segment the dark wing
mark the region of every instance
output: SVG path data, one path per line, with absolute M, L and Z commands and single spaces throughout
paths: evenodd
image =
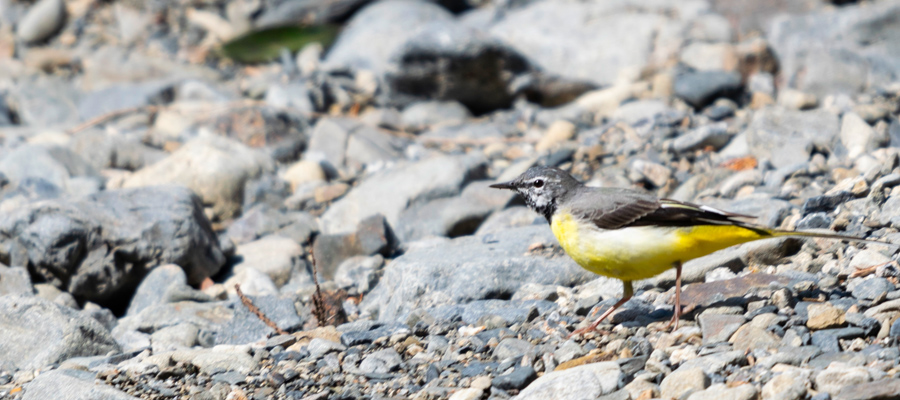
M 628 226 L 641 218 L 654 212 L 659 209 L 661 205 L 659 200 L 651 195 L 635 191 L 622 189 L 593 189 L 584 193 L 571 200 L 569 211 L 579 219 L 592 221 L 600 229 L 617 229 Z
M 748 229 L 764 231 L 760 228 L 740 219 L 751 219 L 755 217 L 732 213 L 710 207 L 668 199 L 661 199 L 659 208 L 653 212 L 647 214 L 627 226 L 685 226 L 708 225 L 733 225 L 743 227 Z
M 702 225 L 734 225 L 763 232 L 760 228 L 741 220 L 752 216 L 730 213 L 710 207 L 667 199 L 658 199 L 652 195 L 636 191 L 623 189 L 595 189 L 573 200 L 570 212 L 580 218 L 592 221 L 600 229 L 617 229 L 638 226 L 669 226 L 678 227 Z

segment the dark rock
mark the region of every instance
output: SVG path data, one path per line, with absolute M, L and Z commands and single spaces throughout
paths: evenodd
M 251 208 L 229 226 L 224 234 L 237 245 L 244 244 L 274 233 L 283 236 L 289 237 L 299 243 L 305 243 L 318 229 L 317 224 L 311 215 L 301 212 L 284 212 L 263 202 Z
M 35 369 L 61 362 L 73 357 L 83 356 L 104 355 L 110 352 L 120 352 L 119 346 L 106 329 L 97 321 L 79 314 L 76 310 L 55 304 L 35 296 L 25 295 L 10 295 L 0 297 L 0 365 L 4 370 Z
M 388 337 L 396 333 L 405 332 L 409 332 L 409 327 L 404 324 L 380 324 L 376 323 L 367 329 L 361 330 L 348 330 L 341 334 L 341 343 L 348 347 L 363 344 L 371 343 L 380 338 Z
M 440 20 L 424 25 L 418 33 L 404 44 L 401 50 L 394 57 L 398 64 L 385 76 L 391 91 L 389 99 L 393 101 L 408 102 L 416 100 L 456 100 L 477 114 L 510 107 L 514 98 L 509 84 L 515 76 L 528 72 L 531 68 L 528 60 L 503 42 L 451 20 Z
M 511 373 L 495 377 L 492 381 L 492 386 L 496 387 L 503 390 L 520 390 L 537 378 L 536 373 L 532 367 L 528 366 L 521 366 L 514 369 Z
M 552 234 L 546 225 L 513 229 L 486 242 L 483 237 L 464 237 L 431 245 L 412 248 L 389 264 L 379 284 L 362 302 L 360 308 L 376 312 L 379 320 L 388 321 L 403 320 L 414 309 L 431 307 L 444 304 L 457 304 L 480 299 L 487 299 L 510 296 L 523 284 L 530 282 L 544 284 L 569 285 L 588 281 L 595 276 L 580 268 L 569 258 L 547 258 L 537 255 L 527 255 L 526 251 L 532 243 L 555 244 Z
M 881 326 L 878 320 L 868 317 L 861 313 L 855 313 L 851 312 L 845 314 L 845 321 L 850 324 L 863 329 L 864 333 L 863 335 L 867 337 L 877 333 Z
M 68 400 L 137 400 L 138 398 L 130 395 L 111 386 L 99 382 L 95 373 L 87 371 L 68 369 L 59 369 L 39 374 L 34 380 L 23 386 L 23 400 L 38 400 L 54 398 L 64 398 Z
M 377 254 L 388 256 L 393 252 L 398 243 L 397 239 L 385 218 L 381 215 L 374 215 L 361 221 L 358 226 L 356 232 L 348 234 L 320 235 L 316 237 L 313 248 L 319 273 L 326 279 L 333 279 L 336 270 L 341 263 L 354 256 L 369 256 Z
M 900 338 L 900 319 L 897 319 L 891 326 L 889 332 L 890 336 L 894 338 Z
M 697 71 L 684 73 L 676 77 L 674 84 L 674 94 L 685 101 L 689 104 L 698 109 L 705 107 L 717 99 L 721 97 L 733 98 L 740 94 L 743 88 L 740 74 L 736 72 L 718 71 Z
M 184 187 L 156 187 L 107 191 L 86 197 L 65 201 L 55 200 L 31 205 L 0 216 L 0 258 L 7 258 L 14 254 L 22 254 L 27 258 L 13 261 L 16 265 L 27 265 L 31 273 L 81 298 L 94 301 L 105 300 L 120 290 L 133 288 L 148 270 L 158 265 L 174 263 L 185 269 L 190 284 L 196 285 L 217 272 L 225 260 L 199 199 Z

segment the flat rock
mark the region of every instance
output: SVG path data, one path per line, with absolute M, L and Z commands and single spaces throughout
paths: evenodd
M 338 234 L 352 232 L 362 220 L 376 214 L 383 214 L 391 226 L 398 226 L 400 214 L 411 205 L 443 197 L 448 197 L 458 194 L 467 181 L 478 176 L 484 165 L 484 158 L 469 156 L 440 156 L 413 163 L 402 163 L 393 168 L 373 174 L 332 205 L 321 217 L 320 222 L 323 234 Z
M 627 6 L 608 3 L 585 3 L 575 2 L 557 3 L 535 2 L 504 13 L 502 19 L 490 27 L 489 32 L 510 44 L 538 65 L 541 69 L 566 78 L 583 80 L 601 85 L 614 84 L 620 69 L 641 69 L 649 60 L 655 37 L 666 23 L 665 10 L 653 10 L 659 13 L 627 12 Z M 626 30 L 629 35 L 621 35 Z M 594 51 L 583 51 L 588 48 Z
M 612 393 L 622 386 L 624 377 L 617 363 L 613 362 L 598 362 L 564 370 L 551 372 L 542 376 L 523 389 L 517 397 L 518 400 L 556 399 L 569 400 L 592 398 Z
M 568 257 L 547 258 L 543 256 L 526 254 L 528 247 L 533 243 L 551 244 L 556 242 L 548 226 L 535 226 L 508 230 L 504 234 L 464 237 L 448 241 L 437 241 L 412 248 L 389 264 L 377 287 L 360 303 L 362 309 L 377 313 L 379 321 L 403 321 L 409 312 L 418 308 L 457 304 L 480 299 L 495 298 L 504 292 L 511 296 L 522 284 L 531 283 L 562 285 L 578 284 L 592 279 L 594 275 L 580 268 Z
M 887 399 L 896 397 L 900 390 L 900 379 L 885 379 L 876 381 L 854 384 L 842 388 L 832 395 L 834 400 L 866 400 Z
M 833 363 L 827 368 L 815 377 L 815 385 L 817 390 L 835 395 L 848 386 L 862 384 L 872 381 L 872 377 L 865 367 L 853 367 L 840 363 Z
M 696 367 L 688 369 L 680 369 L 671 373 L 664 378 L 660 386 L 661 395 L 665 398 L 679 398 L 687 393 L 701 391 L 710 385 L 710 380 L 702 368 Z
M 746 383 L 735 387 L 731 387 L 722 383 L 717 383 L 702 391 L 691 394 L 687 400 L 752 400 L 757 398 L 759 391 L 753 384 Z
M 47 301 L 35 296 L 19 295 L 0 296 L 0 365 L 4 370 L 35 369 L 62 362 L 72 357 L 102 355 L 112 352 L 119 352 L 120 348 L 108 331 L 96 320 L 79 314 L 76 310 Z
M 701 314 L 699 320 L 704 344 L 711 344 L 725 342 L 743 325 L 746 320 L 743 316 L 739 315 L 711 314 Z
M 841 310 L 828 303 L 816 303 L 808 305 L 807 312 L 808 312 L 807 327 L 813 330 L 817 330 L 840 327 L 845 324 L 844 312 Z
M 682 295 L 682 303 L 688 306 L 695 305 L 706 306 L 732 298 L 738 297 L 742 297 L 749 292 L 755 290 L 772 287 L 772 284 L 782 286 L 787 285 L 791 280 L 784 276 L 773 275 L 758 273 L 736 278 L 692 285 L 684 289 Z
M 747 139 L 751 153 L 757 157 L 769 159 L 776 168 L 790 165 L 795 163 L 799 160 L 808 160 L 812 146 L 831 147 L 839 131 L 839 122 L 836 115 L 821 109 L 806 111 L 795 111 L 778 108 L 765 108 L 755 113 L 747 130 Z
M 219 247 L 217 238 L 203 212 L 200 200 L 186 188 L 173 186 L 102 191 L 94 195 L 75 199 L 40 202 L 0 215 L 0 253 L 2 257 L 18 256 L 11 261 L 17 265 L 28 265 L 31 273 L 79 298 L 101 302 L 122 289 L 135 284 L 154 266 L 172 263 L 180 265 L 186 272 L 190 284 L 197 285 L 217 272 L 226 260 Z
M 40 400 L 52 398 L 62 400 L 137 400 L 137 398 L 106 384 L 97 383 L 96 374 L 92 372 L 70 369 L 61 369 L 41 373 L 34 380 L 23 386 L 22 400 Z

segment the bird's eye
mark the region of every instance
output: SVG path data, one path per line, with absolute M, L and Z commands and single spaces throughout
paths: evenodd
M 540 188 L 544 186 L 544 181 L 540 179 L 533 181 L 533 186 L 536 188 Z

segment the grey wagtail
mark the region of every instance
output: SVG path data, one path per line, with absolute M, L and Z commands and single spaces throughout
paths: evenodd
M 596 188 L 584 186 L 565 171 L 549 167 L 533 167 L 512 181 L 490 185 L 494 188 L 514 190 L 522 196 L 529 207 L 546 218 L 561 246 L 574 261 L 588 271 L 623 281 L 623 297 L 587 328 L 576 330 L 572 335 L 592 331 L 607 317 L 631 298 L 634 292 L 632 282 L 653 277 L 670 268 L 676 268 L 675 312 L 669 324 L 677 327 L 681 312 L 681 279 L 682 263 L 734 245 L 767 238 L 790 236 L 815 237 L 893 245 L 893 244 L 840 235 L 770 229 L 739 220 L 753 217 L 730 213 L 709 207 L 667 199 L 661 199 L 647 193 L 623 188 Z

